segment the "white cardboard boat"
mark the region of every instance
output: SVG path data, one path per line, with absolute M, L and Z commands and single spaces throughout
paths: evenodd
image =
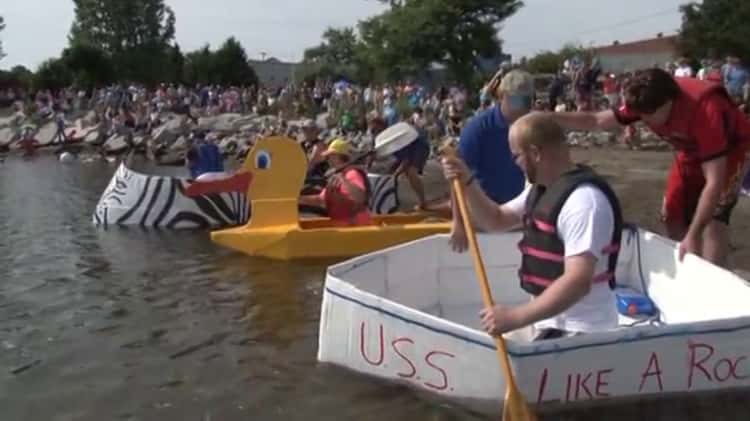
M 617 270 L 618 285 L 647 293 L 660 310 L 658 316 L 634 325 L 635 320 L 622 316 L 620 329 L 555 340 L 530 342 L 531 328 L 506 334 L 511 361 L 520 390 L 537 409 L 594 404 L 750 386 L 750 287 L 739 277 L 690 254 L 679 263 L 676 243 L 650 232 L 629 227 L 623 232 L 622 249 Z M 478 325 L 482 301 L 470 254 L 453 254 L 446 235 L 437 235 L 370 254 L 328 268 L 320 319 L 318 360 L 389 381 L 402 383 L 480 412 L 496 414 L 501 410 L 506 384 L 499 367 L 493 341 Z M 519 286 L 517 272 L 521 256 L 516 247 L 521 234 L 480 235 L 479 240 L 496 303 L 515 304 L 531 299 Z
M 139 226 L 145 228 L 186 229 L 211 229 L 246 224 L 250 215 L 249 201 L 245 193 L 229 192 L 190 197 L 185 194 L 186 190 L 194 181 L 186 178 L 142 174 L 126 167 L 125 162 L 121 163 L 101 197 L 92 216 L 93 225 L 107 227 L 112 225 L 127 226 Z M 372 190 L 370 205 L 371 211 L 378 214 L 390 214 L 398 211 L 399 204 L 397 180 L 393 177 L 374 174 L 369 174 Z

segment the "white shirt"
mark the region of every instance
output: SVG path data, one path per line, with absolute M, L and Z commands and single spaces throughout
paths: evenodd
M 693 76 L 693 72 L 691 67 L 689 66 L 682 66 L 684 67 L 680 67 L 675 70 L 675 77 L 691 77 Z
M 594 274 L 598 275 L 607 271 L 609 255 L 602 254 L 602 250 L 611 243 L 614 226 L 614 215 L 612 207 L 603 192 L 591 184 L 582 184 L 572 192 L 562 207 L 556 223 L 557 232 L 565 246 L 565 257 L 575 256 L 588 252 L 596 258 Z M 611 330 L 617 327 L 618 321 L 614 291 L 610 289 L 607 282 L 593 283 L 589 293 L 568 309 L 555 317 L 537 322 L 534 326 L 538 329 L 553 328 L 573 332 L 590 332 Z M 526 199 L 532 187 L 528 185 L 520 195 L 502 206 L 520 216 L 523 215 Z

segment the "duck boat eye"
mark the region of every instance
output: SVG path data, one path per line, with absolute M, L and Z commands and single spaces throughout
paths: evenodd
M 256 168 L 261 170 L 265 170 L 270 168 L 271 164 L 271 157 L 269 153 L 265 150 L 261 150 L 256 154 L 255 163 Z

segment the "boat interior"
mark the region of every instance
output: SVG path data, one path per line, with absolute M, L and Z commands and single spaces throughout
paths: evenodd
M 634 293 L 649 300 L 655 306 L 656 312 L 650 315 L 627 315 L 619 313 L 620 329 L 642 326 L 661 326 L 704 322 L 750 316 L 750 285 L 736 275 L 692 255 L 679 262 L 676 244 L 668 239 L 646 231 L 627 227 L 623 233 L 616 277 L 618 286 L 615 292 L 619 295 Z M 478 313 L 483 306 L 481 295 L 470 252 L 459 254 L 452 251 L 446 235 L 437 235 L 354 259 L 350 263 L 336 266 L 331 274 L 361 290 L 405 306 L 472 329 L 481 330 Z M 521 256 L 517 246 L 522 234 L 516 232 L 479 236 L 480 248 L 495 302 L 508 305 L 519 304 L 530 300 L 531 296 L 520 288 L 517 273 Z M 509 338 L 522 343 L 530 341 L 533 336 L 531 327 L 507 334 Z M 617 306 L 616 299 L 611 305 Z

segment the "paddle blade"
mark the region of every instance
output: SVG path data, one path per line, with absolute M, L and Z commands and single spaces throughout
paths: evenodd
M 208 181 L 195 181 L 188 186 L 185 191 L 186 196 L 191 197 L 195 197 L 208 194 L 216 194 L 230 192 L 235 192 L 246 193 L 252 179 L 252 174 L 247 171 L 241 171 L 225 179 Z
M 506 396 L 503 411 L 503 416 L 502 421 L 537 421 L 538 419 L 529 406 L 522 394 L 515 387 L 508 387 L 506 391 Z

